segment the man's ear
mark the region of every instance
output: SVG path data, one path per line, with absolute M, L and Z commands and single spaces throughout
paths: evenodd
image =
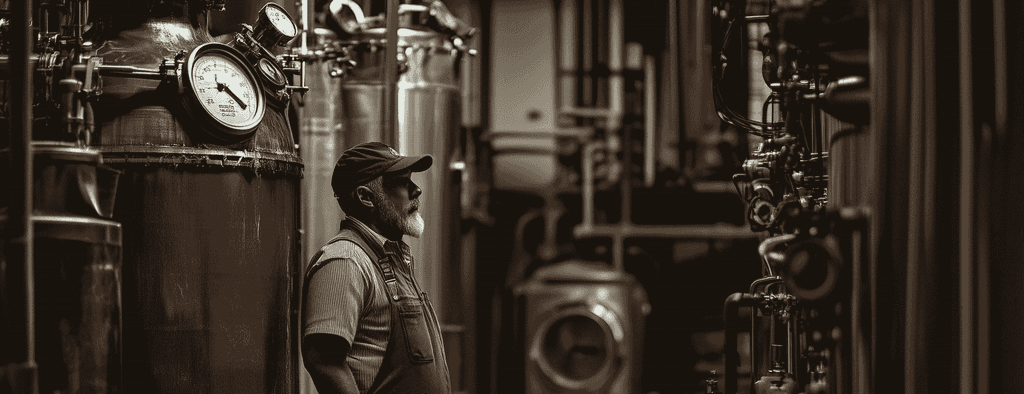
M 373 191 L 369 188 L 365 186 L 359 186 L 353 191 L 357 200 L 364 206 L 370 208 L 374 208 L 373 199 Z

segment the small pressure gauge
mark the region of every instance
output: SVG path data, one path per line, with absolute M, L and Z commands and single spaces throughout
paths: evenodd
M 236 50 L 226 45 L 218 43 L 207 43 L 195 48 L 187 57 L 179 77 L 179 92 L 182 96 L 185 108 L 198 123 L 216 137 L 227 142 L 237 142 L 251 136 L 264 117 L 266 104 L 263 89 L 251 68 Z
M 253 38 L 268 50 L 272 50 L 276 46 L 285 44 L 296 36 L 298 32 L 295 24 L 288 13 L 279 5 L 275 3 L 268 3 L 258 12 L 256 24 L 253 29 Z
M 274 91 L 285 87 L 288 81 L 284 73 L 276 63 L 266 58 L 260 58 L 257 63 L 258 70 L 263 79 Z

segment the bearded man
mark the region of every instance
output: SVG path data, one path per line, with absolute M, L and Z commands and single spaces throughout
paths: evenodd
M 319 394 L 340 393 L 451 393 L 450 379 L 438 321 L 427 295 L 419 289 L 413 274 L 414 261 L 408 245 L 403 242 L 403 235 L 419 237 L 424 230 L 424 222 L 418 211 L 421 190 L 410 178 L 412 173 L 427 170 L 433 162 L 430 155 L 408 157 L 399 155 L 394 149 L 380 142 L 359 144 L 345 151 L 338 160 L 332 178 L 332 187 L 346 218 L 341 224 L 341 231 L 313 257 L 306 271 L 302 313 L 302 349 L 305 366 Z

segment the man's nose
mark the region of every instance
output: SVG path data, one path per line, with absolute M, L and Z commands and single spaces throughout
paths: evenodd
M 422 190 L 414 183 L 410 183 L 410 200 L 415 199 L 422 194 Z

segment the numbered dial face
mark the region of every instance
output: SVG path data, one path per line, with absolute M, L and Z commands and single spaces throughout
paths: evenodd
M 241 130 L 253 128 L 261 119 L 263 113 L 259 87 L 245 68 L 235 60 L 228 56 L 217 52 L 211 52 L 196 58 L 191 67 L 190 81 L 199 104 L 216 120 L 229 127 Z
M 286 12 L 276 4 L 272 3 L 268 3 L 265 7 L 264 10 L 271 24 L 283 35 L 289 37 L 293 37 L 298 33 L 294 23 Z

